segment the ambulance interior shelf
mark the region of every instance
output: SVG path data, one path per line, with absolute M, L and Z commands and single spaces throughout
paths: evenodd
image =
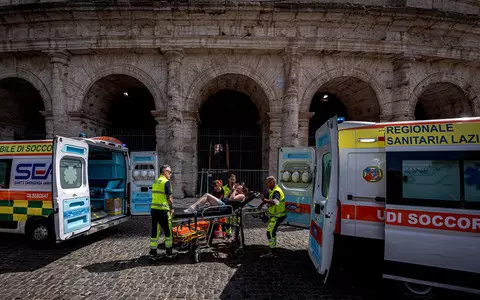
M 117 214 L 124 213 L 123 202 L 125 190 L 125 179 L 126 173 L 125 160 L 122 153 L 115 152 L 100 148 L 91 147 L 89 155 L 88 169 L 89 177 L 90 196 L 92 213 L 92 220 L 105 217 L 109 214 Z M 115 212 L 106 211 L 112 207 L 122 206 L 121 211 L 115 208 Z M 116 201 L 116 204 L 108 203 L 106 201 Z M 113 200 L 119 198 L 121 200 Z

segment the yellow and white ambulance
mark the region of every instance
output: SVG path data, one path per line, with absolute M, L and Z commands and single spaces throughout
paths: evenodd
M 53 140 L 0 142 L 0 232 L 25 233 L 31 240 L 38 241 L 50 240 L 62 241 L 101 230 L 127 221 L 130 214 L 128 204 L 129 162 L 128 149 L 118 140 L 108 137 L 84 138 L 73 138 L 57 137 Z
M 480 118 L 470 118 L 386 123 L 354 122 L 339 120 L 332 118 L 316 131 L 316 148 L 282 148 L 279 168 L 282 187 L 295 196 L 287 200 L 293 208 L 305 206 L 305 199 L 311 196 L 310 210 L 288 210 L 287 219 L 296 220 L 309 214 L 309 254 L 319 273 L 327 279 L 333 255 L 340 251 L 337 241 L 350 237 L 366 241 L 368 245 L 380 244 L 383 257 L 383 278 L 400 281 L 405 293 L 416 298 L 430 297 L 436 288 L 451 289 L 480 294 Z M 315 180 L 307 184 L 303 182 L 294 183 L 289 173 L 315 173 Z M 312 168 L 312 160 L 317 169 Z

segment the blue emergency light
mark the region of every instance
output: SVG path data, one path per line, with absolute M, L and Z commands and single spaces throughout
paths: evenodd
M 337 117 L 337 123 L 340 124 L 344 122 L 345 120 L 345 118 L 343 117 Z

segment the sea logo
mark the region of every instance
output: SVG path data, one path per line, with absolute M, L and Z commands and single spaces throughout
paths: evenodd
M 383 178 L 383 170 L 376 166 L 368 166 L 363 170 L 362 175 L 363 179 L 368 182 L 375 183 L 381 181 Z
M 15 180 L 45 180 L 51 175 L 52 171 L 52 164 L 38 163 L 24 163 L 16 165 L 16 169 Z

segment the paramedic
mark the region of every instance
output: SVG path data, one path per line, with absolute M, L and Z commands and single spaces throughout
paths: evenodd
M 227 183 L 227 184 L 222 187 L 224 191 L 224 197 L 229 200 L 230 195 L 233 190 L 235 190 L 236 182 L 236 178 L 235 174 L 231 173 L 228 178 Z M 226 237 L 230 237 L 232 233 L 231 227 L 230 225 L 234 220 L 231 218 L 227 218 L 225 223 L 223 224 L 222 225 L 222 230 L 226 236 Z
M 267 228 L 267 235 L 269 246 L 269 252 L 260 257 L 266 257 L 268 258 L 275 257 L 276 239 L 276 233 L 279 226 L 286 218 L 286 212 L 285 199 L 284 194 L 280 187 L 276 184 L 276 180 L 274 176 L 270 176 L 266 178 L 266 185 L 269 190 L 268 199 L 265 199 L 262 194 L 262 203 L 260 206 L 261 208 L 264 204 L 268 204 L 268 214 L 270 218 Z
M 169 180 L 172 173 L 171 167 L 168 165 L 163 165 L 160 170 L 161 174 L 159 178 L 155 180 L 152 186 L 152 200 L 151 209 L 152 223 L 150 243 L 150 257 L 154 260 L 157 256 L 158 239 L 160 234 L 160 228 L 164 231 L 165 237 L 165 243 L 166 253 L 169 257 L 173 255 L 172 248 L 173 237 L 172 234 L 172 219 L 173 209 L 172 190 L 172 186 Z

